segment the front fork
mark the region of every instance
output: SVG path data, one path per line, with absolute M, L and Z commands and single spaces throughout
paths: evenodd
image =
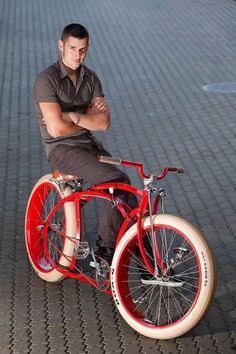
M 164 201 L 165 193 L 162 188 L 157 188 L 153 186 L 153 180 L 145 180 L 145 189 L 147 192 L 147 203 L 146 201 L 148 211 L 145 216 L 149 215 L 150 219 L 150 243 L 152 251 L 153 257 L 153 262 L 151 263 L 150 259 L 147 255 L 143 241 L 142 233 L 144 232 L 143 221 L 143 217 L 141 214 L 138 219 L 138 240 L 140 252 L 142 256 L 145 265 L 151 274 L 157 277 L 166 272 L 167 270 L 165 263 L 163 261 L 158 245 L 157 239 L 155 234 L 154 225 L 154 217 L 157 213 L 159 204 L 160 204 L 161 212 L 164 213 Z

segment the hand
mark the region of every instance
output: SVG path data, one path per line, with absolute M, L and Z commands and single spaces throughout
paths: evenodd
M 62 115 L 62 119 L 67 122 L 71 122 L 75 124 L 76 124 L 79 119 L 80 115 L 78 112 L 63 112 Z
M 104 113 L 107 109 L 108 108 L 108 104 L 107 103 L 103 97 L 96 97 L 98 98 L 93 98 L 92 101 L 92 107 L 90 108 L 95 108 L 100 112 Z

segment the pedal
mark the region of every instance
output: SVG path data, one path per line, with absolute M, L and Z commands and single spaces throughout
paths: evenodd
M 101 259 L 98 264 L 100 265 L 98 267 L 95 271 L 95 275 L 97 282 L 98 289 L 101 291 L 105 291 L 110 288 L 110 282 L 109 278 L 110 272 L 110 267 L 108 263 L 105 260 Z
M 92 259 L 89 263 L 89 266 L 95 270 L 98 275 L 99 276 L 103 277 L 106 272 L 107 270 L 107 265 L 109 266 L 107 262 L 101 258 L 96 256 L 93 251 L 91 253 L 93 260 Z M 105 273 L 104 272 L 105 269 Z
M 93 267 L 95 277 L 97 282 L 97 286 L 100 291 L 105 291 L 110 288 L 109 273 L 110 275 L 110 267 L 106 260 L 103 259 L 95 255 L 93 250 L 91 250 L 91 254 L 93 259 L 89 264 L 92 269 Z
M 89 265 L 90 267 L 95 269 L 96 267 L 96 265 L 94 261 L 90 261 Z
M 109 264 L 104 260 L 102 260 L 102 262 L 97 262 L 95 263 L 92 259 L 92 262 L 91 260 L 89 264 L 90 266 L 90 267 L 95 269 L 97 268 L 97 264 L 101 265 L 100 264 L 100 263 L 103 265 L 98 267 L 102 269 L 103 268 L 107 268 L 107 263 L 109 267 L 110 268 Z M 100 273 L 101 271 L 99 268 Z

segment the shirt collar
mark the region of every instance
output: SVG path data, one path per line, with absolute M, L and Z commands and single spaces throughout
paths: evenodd
M 57 62 L 59 63 L 60 73 L 60 78 L 62 79 L 67 76 L 68 76 L 68 74 L 66 70 L 64 65 L 63 64 L 61 59 Z M 85 70 L 83 65 L 81 65 L 79 69 L 78 75 L 80 79 L 82 79 L 85 73 Z

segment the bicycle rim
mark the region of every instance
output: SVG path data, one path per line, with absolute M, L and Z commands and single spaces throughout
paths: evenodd
M 29 256 L 32 264 L 39 275 L 49 281 L 51 280 L 46 278 L 56 267 L 58 264 L 66 266 L 71 262 L 71 258 L 73 247 L 73 242 L 68 239 L 74 233 L 71 229 L 71 223 L 69 219 L 70 214 L 69 211 L 70 203 L 63 204 L 51 217 L 46 231 L 46 238 L 45 235 L 44 224 L 47 217 L 50 212 L 54 207 L 63 197 L 57 185 L 48 181 L 44 181 L 35 188 L 31 196 L 27 210 L 26 223 L 26 240 Z M 63 276 L 60 274 L 56 280 Z
M 166 268 L 164 271 L 159 265 L 159 274 L 153 275 L 148 272 L 138 251 L 137 235 L 133 235 L 120 245 L 117 255 L 112 266 L 113 295 L 122 315 L 132 327 L 142 334 L 155 338 L 170 338 L 185 333 L 195 325 L 205 313 L 209 305 L 214 286 L 213 273 L 211 258 L 208 252 L 207 246 L 203 244 L 202 252 L 198 243 L 199 237 L 193 228 L 188 230 L 190 224 L 178 218 L 164 215 L 164 217 L 182 222 L 182 229 L 168 223 L 154 224 L 154 236 L 158 245 L 159 251 Z M 147 223 L 143 233 L 144 243 L 149 260 L 154 266 L 154 259 L 150 231 L 151 225 Z M 210 283 L 204 288 L 203 279 L 203 261 L 202 256 L 207 263 L 207 274 Z M 190 242 L 191 234 L 194 240 Z M 187 232 L 184 232 L 185 223 Z

